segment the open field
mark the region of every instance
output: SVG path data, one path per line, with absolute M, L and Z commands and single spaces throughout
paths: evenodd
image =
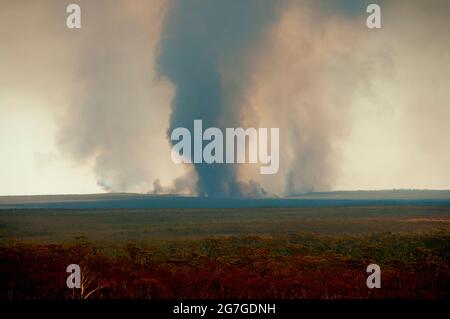
M 128 240 L 167 239 L 194 237 L 256 235 L 270 236 L 302 233 L 326 235 L 365 234 L 389 232 L 404 233 L 418 233 L 450 229 L 450 208 L 429 206 L 397 206 L 363 207 L 348 207 L 271 208 L 219 209 L 107 209 L 64 210 L 46 209 L 20 210 L 0 210 L 0 242 L 27 241 L 44 243 L 69 242 L 76 237 L 84 236 L 92 240 L 119 241 Z
M 450 208 L 443 206 L 377 206 L 276 208 L 202 209 L 65 209 L 0 210 L 0 298 L 262 298 L 450 298 Z M 67 264 L 79 263 L 88 279 L 84 292 L 69 290 L 65 285 Z M 382 270 L 382 288 L 371 290 L 366 287 L 366 267 L 371 263 L 379 264 Z

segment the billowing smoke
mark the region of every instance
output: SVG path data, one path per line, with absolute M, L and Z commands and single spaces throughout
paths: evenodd
M 450 152 L 448 144 L 450 113 L 448 86 L 450 79 L 449 0 L 416 0 L 376 1 L 382 8 L 382 30 L 368 30 L 365 24 L 367 0 L 209 0 L 95 0 L 78 0 L 82 13 L 82 30 L 68 30 L 65 25 L 67 2 L 50 0 L 3 1 L 0 14 L 0 121 L 2 160 L 3 193 L 25 192 L 23 184 L 34 185 L 32 192 L 98 192 L 93 179 L 106 191 L 198 194 L 212 196 L 272 196 L 333 189 L 419 188 L 448 188 Z M 202 119 L 204 127 L 280 127 L 280 166 L 276 175 L 260 175 L 258 164 L 175 165 L 171 160 L 168 133 L 175 127 L 192 128 L 194 119 Z M 43 152 L 39 165 L 34 165 L 32 158 L 35 151 Z M 52 187 L 42 189 L 43 181 Z
M 152 190 L 153 181 L 158 178 L 164 184 L 168 184 L 183 172 L 181 167 L 177 167 L 170 161 L 170 148 L 166 141 L 165 132 L 170 111 L 169 104 L 173 91 L 169 83 L 162 81 L 154 71 L 154 50 L 160 34 L 160 28 L 165 12 L 165 1 L 102 1 L 82 1 L 78 2 L 82 9 L 82 27 L 79 31 L 67 30 L 67 37 L 78 41 L 78 59 L 74 68 L 74 78 L 71 88 L 70 104 L 59 119 L 60 128 L 57 137 L 59 148 L 66 154 L 79 161 L 95 160 L 94 168 L 98 184 L 106 191 L 148 192 Z
M 330 190 L 334 185 L 340 160 L 338 142 L 346 135 L 349 121 L 349 110 L 359 89 L 370 87 L 369 75 L 372 66 L 375 70 L 380 61 L 370 64 L 372 55 L 362 56 L 360 50 L 364 48 L 364 34 L 365 22 L 362 18 L 365 7 L 354 1 L 339 2 L 329 1 L 284 1 L 285 5 L 278 21 L 271 29 L 265 49 L 254 56 L 252 78 L 247 88 L 245 114 L 252 124 L 262 127 L 280 127 L 280 172 L 274 177 L 255 174 L 254 170 L 244 168 L 240 170 L 240 178 L 245 179 L 253 178 L 268 191 L 288 195 L 307 192 Z M 335 6 L 340 7 L 340 11 L 335 10 Z
M 247 87 L 245 112 L 255 125 L 266 127 L 280 127 L 280 172 L 276 177 L 259 175 L 248 169 L 239 170 L 240 179 L 255 178 L 267 191 L 288 194 L 326 190 L 349 185 L 348 180 L 358 182 L 359 187 L 392 187 L 400 182 L 392 182 L 392 175 L 403 176 L 399 180 L 410 179 L 411 170 L 431 173 L 426 159 L 417 162 L 414 169 L 403 167 L 413 158 L 425 158 L 418 146 L 426 137 L 428 150 L 439 137 L 449 135 L 444 132 L 445 125 L 436 125 L 441 121 L 449 121 L 449 100 L 444 98 L 443 87 L 448 84 L 448 62 L 450 43 L 448 36 L 449 20 L 443 12 L 448 12 L 449 2 L 441 0 L 427 2 L 409 1 L 377 2 L 382 4 L 382 29 L 370 30 L 365 25 L 367 1 L 287 1 L 280 18 L 270 31 L 270 38 L 264 50 L 254 57 L 252 79 Z M 448 159 L 448 153 L 440 147 L 432 152 Z M 408 150 L 414 150 L 415 156 L 407 156 Z M 439 80 L 433 79 L 432 74 L 438 74 Z M 437 126 L 431 130 L 429 123 Z M 398 156 L 401 148 L 403 155 Z
M 175 128 L 184 127 L 193 132 L 194 119 L 202 119 L 204 127 L 216 127 L 220 128 L 240 126 L 241 97 L 244 85 L 248 79 L 248 67 L 250 55 L 258 49 L 258 43 L 264 35 L 264 31 L 276 20 L 276 0 L 221 1 L 206 1 L 198 0 L 190 1 L 178 0 L 173 2 L 167 15 L 160 42 L 158 64 L 161 75 L 167 77 L 175 86 L 176 94 L 173 100 L 168 134 Z M 241 196 L 243 189 L 238 183 L 235 166 L 224 164 L 209 165 L 205 164 L 193 164 L 198 177 L 197 191 L 199 195 L 216 196 Z

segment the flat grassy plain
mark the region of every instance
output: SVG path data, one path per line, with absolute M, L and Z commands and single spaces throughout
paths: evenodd
M 390 232 L 401 233 L 421 233 L 431 231 L 450 229 L 450 208 L 434 206 L 395 206 L 365 207 L 358 206 L 354 207 L 263 208 L 217 209 L 98 209 L 70 210 L 46 209 L 0 210 L 0 239 L 3 244 L 14 241 L 47 243 L 72 241 L 77 237 L 84 236 L 91 240 L 114 241 L 164 239 L 197 238 L 213 236 L 230 236 L 251 235 L 272 236 L 302 233 L 322 235 L 359 235 Z
M 339 298 L 450 298 L 450 207 L 442 206 L 355 206 L 345 207 L 168 209 L 0 209 L 0 298 Z M 80 264 L 85 278 L 83 290 L 69 290 L 66 286 L 66 266 L 73 263 Z M 366 266 L 372 263 L 380 264 L 382 271 L 382 289 L 368 289 L 366 285 Z

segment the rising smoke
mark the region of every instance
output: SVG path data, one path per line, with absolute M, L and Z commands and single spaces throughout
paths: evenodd
M 195 119 L 201 119 L 206 127 L 240 127 L 241 97 L 244 85 L 248 78 L 248 65 L 250 57 L 264 35 L 264 31 L 276 20 L 276 1 L 270 0 L 228 1 L 204 1 L 200 0 L 188 1 L 179 0 L 173 2 L 167 15 L 161 38 L 158 62 L 160 73 L 174 84 L 176 93 L 172 103 L 172 111 L 168 133 L 178 127 L 185 127 L 193 131 L 193 123 Z M 238 183 L 235 166 L 224 164 L 209 165 L 205 164 L 194 164 L 198 176 L 197 193 L 202 196 L 241 196 L 243 189 Z M 232 79 L 227 79 L 222 75 L 224 71 L 235 74 Z
M 383 2 L 383 30 L 369 31 L 365 28 L 365 0 L 217 1 L 78 0 L 82 9 L 83 29 L 76 31 L 65 29 L 65 3 L 49 0 L 2 3 L 0 40 L 5 44 L 0 52 L 0 96 L 22 96 L 29 101 L 26 114 L 32 114 L 36 95 L 45 103 L 44 111 L 55 117 L 57 129 L 55 141 L 60 153 L 76 163 L 94 161 L 94 172 L 100 186 L 106 191 L 198 194 L 205 196 L 262 196 L 326 190 L 336 187 L 339 177 L 345 175 L 347 189 L 363 186 L 369 188 L 417 185 L 443 187 L 447 184 L 449 150 L 447 144 L 449 113 L 448 85 L 450 47 L 448 10 L 449 2 L 444 0 Z M 177 166 L 171 162 L 168 134 L 174 127 L 192 128 L 194 119 L 202 119 L 205 127 L 280 127 L 280 172 L 274 176 L 262 176 L 255 165 L 196 165 L 192 167 Z M 349 140 L 346 158 L 342 158 L 340 140 Z M 8 120 L 8 113 L 0 106 L 1 118 Z M 339 170 L 344 166 L 348 170 L 344 175 Z
M 78 60 L 73 71 L 75 75 L 71 89 L 71 97 L 70 104 L 59 120 L 60 126 L 57 136 L 58 147 L 66 154 L 78 161 L 95 160 L 94 169 L 100 187 L 109 192 L 151 192 L 153 181 L 158 178 L 166 184 L 184 172 L 170 161 L 170 149 L 166 141 L 165 132 L 170 111 L 168 106 L 173 92 L 170 84 L 160 79 L 154 71 L 154 50 L 159 38 L 161 26 L 165 12 L 165 1 L 102 1 L 79 1 L 83 13 L 82 30 L 66 34 L 69 39 L 78 36 Z

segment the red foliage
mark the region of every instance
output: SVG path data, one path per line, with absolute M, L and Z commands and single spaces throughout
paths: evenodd
M 87 244 L 70 246 L 54 245 L 22 245 L 0 248 L 0 298 L 178 298 L 281 298 L 285 299 L 298 298 L 443 298 L 448 296 L 450 274 L 448 264 L 438 260 L 434 261 L 426 260 L 411 264 L 400 264 L 395 267 L 383 267 L 382 278 L 382 288 L 370 290 L 366 286 L 366 263 L 358 260 L 329 255 L 315 257 L 298 255 L 284 256 L 273 256 L 267 249 L 248 249 L 232 256 L 193 255 L 186 260 L 153 260 L 152 253 L 132 246 L 128 247 L 128 255 L 119 257 L 109 257 Z M 72 263 L 80 264 L 83 276 L 88 279 L 84 293 L 66 288 L 66 266 Z

